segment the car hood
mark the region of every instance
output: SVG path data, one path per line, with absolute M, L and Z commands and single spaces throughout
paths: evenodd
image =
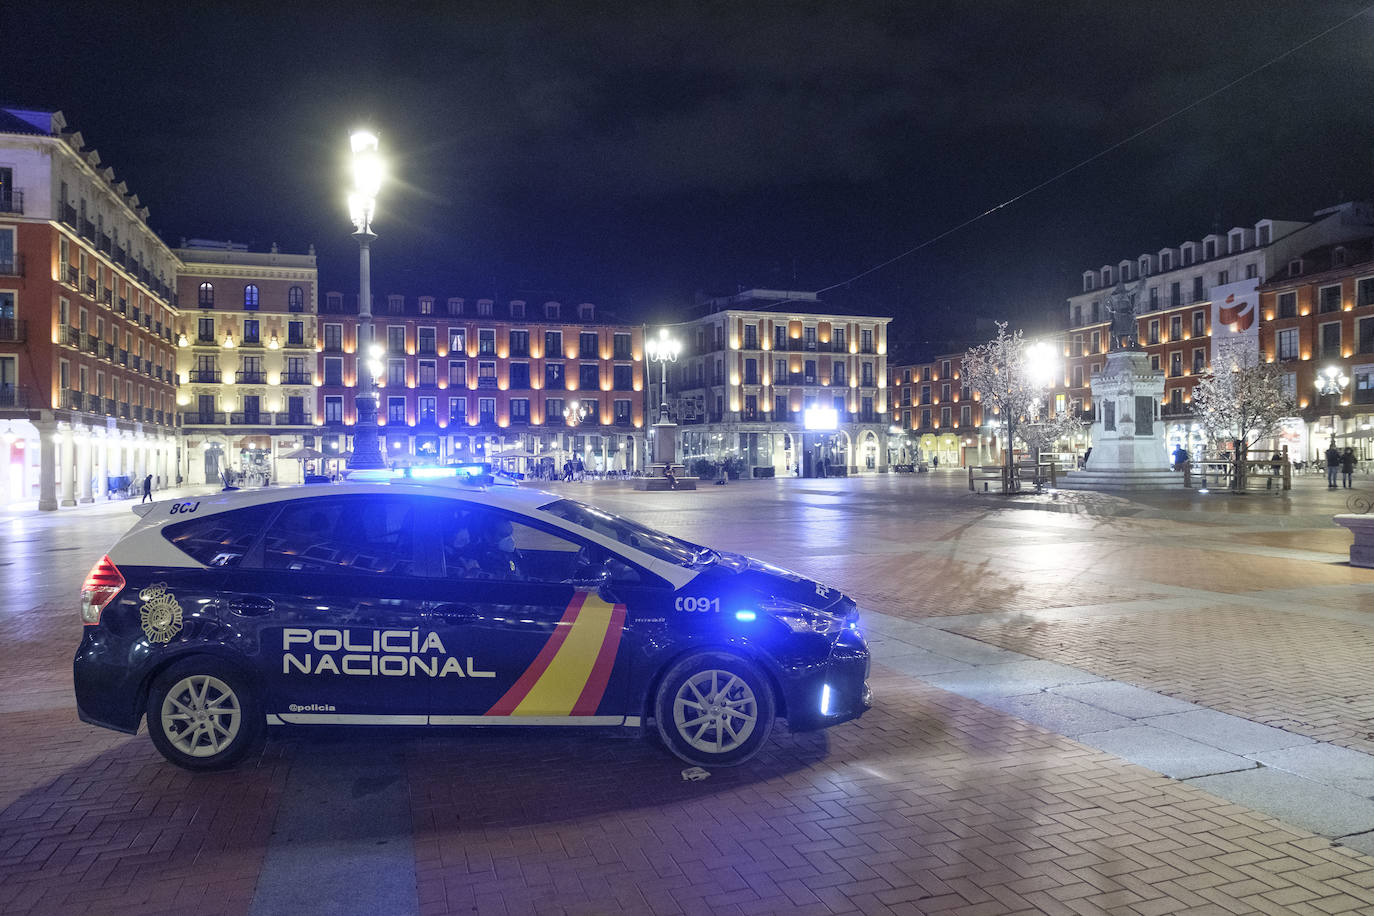
M 730 577 L 732 586 L 741 587 L 765 597 L 776 597 L 812 608 L 842 615 L 853 607 L 853 602 L 838 589 L 832 588 L 789 570 L 740 554 L 721 552 L 714 567 L 719 573 Z

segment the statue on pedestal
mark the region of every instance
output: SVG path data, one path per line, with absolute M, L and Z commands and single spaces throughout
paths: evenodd
M 1111 317 L 1110 333 L 1111 341 L 1109 352 L 1124 350 L 1139 350 L 1136 304 L 1136 293 L 1127 291 L 1123 282 L 1119 283 L 1107 297 L 1105 305 Z

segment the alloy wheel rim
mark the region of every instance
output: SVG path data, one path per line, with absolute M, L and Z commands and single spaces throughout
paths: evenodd
M 224 681 L 210 675 L 191 675 L 180 680 L 169 690 L 162 703 L 161 718 L 163 732 L 176 750 L 193 757 L 208 757 L 223 752 L 237 736 L 242 722 L 242 710 L 236 694 Z
M 722 754 L 735 750 L 746 742 L 757 726 L 758 709 L 755 694 L 747 683 L 735 673 L 717 668 L 698 672 L 687 679 L 679 689 L 674 699 L 673 715 L 677 733 L 693 749 L 712 754 Z

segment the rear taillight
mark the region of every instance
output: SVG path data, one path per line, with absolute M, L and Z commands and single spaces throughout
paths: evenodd
M 84 625 L 98 625 L 101 612 L 118 594 L 126 586 L 125 578 L 106 554 L 90 571 L 83 584 L 81 594 L 81 614 Z

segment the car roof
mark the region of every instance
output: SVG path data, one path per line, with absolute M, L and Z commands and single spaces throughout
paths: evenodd
M 429 479 L 397 478 L 389 481 L 347 481 L 222 491 L 198 498 L 168 500 L 136 507 L 141 517 L 118 541 L 110 552 L 135 563 L 196 567 L 203 565 L 174 548 L 160 536 L 160 530 L 166 526 L 242 508 L 339 495 L 390 494 L 413 494 L 458 499 L 532 517 L 540 507 L 566 497 L 532 487 L 504 485 L 482 486 L 451 478 Z M 695 577 L 693 572 L 659 560 L 593 531 L 586 530 L 553 516 L 541 514 L 538 519 L 543 523 L 567 530 L 634 558 L 637 562 L 678 586 Z M 195 504 L 194 513 L 172 511 L 174 506 Z

